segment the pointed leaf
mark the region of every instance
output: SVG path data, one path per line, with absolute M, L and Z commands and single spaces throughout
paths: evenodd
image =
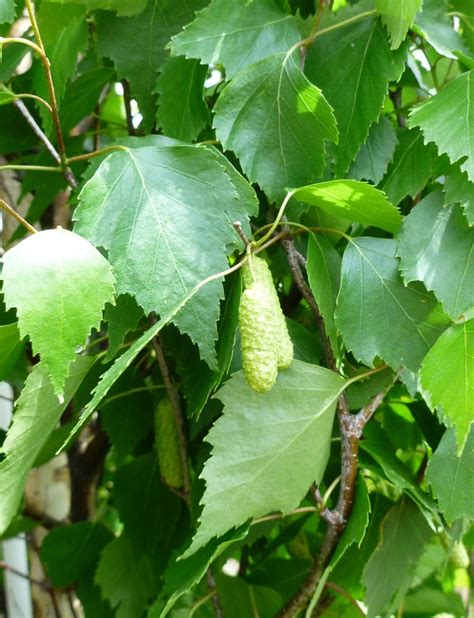
M 119 78 L 126 78 L 130 84 L 132 96 L 137 99 L 140 111 L 144 118 L 145 126 L 150 127 L 155 116 L 155 98 L 153 93 L 158 72 L 168 56 L 165 46 L 171 35 L 180 31 L 182 27 L 193 19 L 195 11 L 206 5 L 206 0 L 188 0 L 184 3 L 173 0 L 150 0 L 144 11 L 134 17 L 117 17 L 108 13 L 102 13 L 97 15 L 97 53 L 112 59 L 116 67 Z
M 13 367 L 22 350 L 23 346 L 20 339 L 17 323 L 11 323 L 13 324 L 1 325 L 0 328 L 0 381 L 5 380 Z
M 474 180 L 474 158 L 472 154 L 474 147 L 474 71 L 469 71 L 458 76 L 430 100 L 413 110 L 410 116 L 410 126 L 419 126 L 424 134 L 425 143 L 434 142 L 440 154 L 446 153 L 453 164 L 463 157 L 468 157 L 461 165 L 461 170 L 466 171 L 470 180 Z
M 443 189 L 446 197 L 446 204 L 459 203 L 463 207 L 466 218 L 470 226 L 474 226 L 474 183 L 469 181 L 466 173 L 461 172 L 459 168 L 455 166 L 446 176 L 446 181 Z
M 422 133 L 418 129 L 408 130 L 404 129 L 398 133 L 399 144 L 396 148 L 392 163 L 388 167 L 387 173 L 379 186 L 388 196 L 392 203 L 397 204 L 406 196 L 415 197 L 423 188 L 433 172 L 436 159 L 436 149 L 433 144 L 424 145 Z
M 0 450 L 6 457 L 0 463 L 0 535 L 4 532 L 14 517 L 21 500 L 27 475 L 33 465 L 38 454 L 56 425 L 69 402 L 93 363 L 89 357 L 78 357 L 71 368 L 65 387 L 64 399 L 61 404 L 55 394 L 47 371 L 42 362 L 36 365 L 26 381 L 23 391 L 16 403 L 16 410 L 5 440 Z
M 0 5 L 0 23 L 12 23 L 15 18 L 15 0 L 1 0 Z M 1 54 L 0 57 L 1 60 Z
M 455 51 L 460 51 L 469 55 L 469 51 L 466 48 L 458 32 L 453 28 L 451 16 L 447 15 L 449 9 L 446 0 L 423 0 L 423 5 L 422 10 L 417 15 L 415 21 L 415 28 L 439 54 L 456 59 Z
M 197 283 L 212 274 L 227 269 L 226 245 L 236 244 L 238 238 L 231 222 L 238 220 L 245 221 L 255 210 L 255 202 L 242 202 L 220 163 L 220 159 L 211 149 L 191 146 L 171 146 L 167 147 L 145 147 L 112 154 L 103 161 L 92 178 L 85 185 L 79 197 L 79 207 L 75 212 L 76 230 L 97 245 L 109 249 L 109 259 L 116 273 L 118 293 L 133 295 L 148 315 L 152 310 L 163 315 L 183 299 Z M 214 345 L 222 286 L 221 281 L 214 281 L 194 297 L 174 319 L 175 324 L 199 346 L 202 358 L 212 367 L 216 363 Z
M 270 55 L 290 49 L 300 38 L 296 20 L 292 15 L 278 8 L 273 0 L 234 0 L 230 12 L 228 0 L 213 0 L 210 6 L 199 12 L 195 20 L 177 35 L 173 37 L 169 46 L 173 55 L 184 55 L 189 58 L 199 58 L 206 64 L 223 64 L 228 78 L 232 78 L 238 71 L 255 63 Z
M 395 256 L 397 243 L 391 240 L 366 237 L 352 241 L 346 249 L 343 257 L 341 285 L 337 301 L 336 320 L 346 346 L 360 362 L 371 365 L 376 357 L 380 357 L 395 369 L 401 365 L 415 371 L 430 348 L 449 323 L 447 319 L 438 307 L 435 299 L 418 284 L 403 285 L 398 269 L 398 261 Z
M 109 263 L 89 242 L 72 232 L 60 228 L 36 233 L 9 250 L 3 257 L 3 289 L 6 306 L 17 309 L 19 329 L 22 337 L 29 335 L 35 354 L 39 353 L 44 364 L 50 373 L 55 392 L 61 396 L 70 363 L 74 358 L 77 347 L 84 344 L 91 329 L 99 327 L 105 302 L 114 302 L 114 280 Z
M 397 209 L 387 199 L 381 191 L 368 184 L 353 180 L 334 180 L 306 186 L 295 190 L 293 197 L 305 203 L 311 204 L 331 214 L 353 221 L 357 221 L 369 226 L 375 226 L 390 232 L 397 232 L 402 222 L 402 218 Z
M 249 518 L 258 517 L 274 510 L 286 513 L 297 506 L 314 480 L 321 480 L 329 455 L 332 426 L 337 398 L 343 385 L 342 378 L 329 370 L 295 360 L 288 369 L 280 373 L 273 389 L 263 395 L 252 390 L 247 384 L 242 372 L 234 374 L 216 396 L 224 403 L 224 411 L 211 430 L 207 439 L 213 446 L 211 458 L 206 462 L 202 475 L 206 482 L 206 489 L 202 501 L 204 508 L 200 518 L 200 524 L 191 546 L 182 556 L 189 556 L 210 541 L 213 537 L 222 535 L 229 530 L 246 522 Z M 278 491 L 271 490 L 278 485 Z
M 393 157 L 397 141 L 396 133 L 392 124 L 385 116 L 381 116 L 378 122 L 371 125 L 366 143 L 362 145 L 352 165 L 348 174 L 352 178 L 359 180 L 367 180 L 372 182 L 377 185 L 383 177 Z
M 437 500 L 441 511 L 449 524 L 461 518 L 474 519 L 474 476 L 472 472 L 474 468 L 474 428 L 471 428 L 465 447 L 461 455 L 457 454 L 456 437 L 456 432 L 452 429 L 446 431 L 439 445 L 430 460 L 426 472 L 426 480 L 431 485 L 433 493 Z
M 298 186 L 310 181 L 322 173 L 324 162 L 324 139 L 337 141 L 337 131 L 334 116 L 321 91 L 310 83 L 298 67 L 294 58 L 284 54 L 278 54 L 269 57 L 238 73 L 221 94 L 215 107 L 214 124 L 217 136 L 227 150 L 233 150 L 239 158 L 245 172 L 252 182 L 258 182 L 271 198 L 280 196 L 285 187 Z
M 366 140 L 370 125 L 379 118 L 388 89 L 388 82 L 399 78 L 404 67 L 405 54 L 404 47 L 396 52 L 391 52 L 388 45 L 387 36 L 379 20 L 372 16 L 335 29 L 331 28 L 332 22 L 322 29 L 306 55 L 305 72 L 309 79 L 321 89 L 334 109 L 340 132 L 339 147 L 335 150 L 337 158 L 335 176 L 343 176 L 349 167 L 360 147 Z M 347 10 L 338 12 L 335 23 L 349 19 L 361 9 L 357 7 Z M 335 71 L 336 65 L 342 69 Z
M 459 453 L 461 452 L 474 419 L 472 405 L 474 398 L 474 319 L 451 326 L 439 339 L 424 359 L 421 369 L 420 376 L 421 385 L 425 398 L 433 409 L 440 406 L 439 414 L 444 422 L 455 426 Z
M 398 0 L 396 3 L 391 0 L 375 0 L 377 10 L 381 16 L 382 21 L 389 31 L 391 42 L 391 49 L 398 49 L 405 38 L 409 29 L 412 25 L 417 13 L 421 8 L 424 0 Z
M 398 254 L 401 259 L 400 265 L 403 278 L 406 283 L 417 280 L 423 282 L 428 290 L 432 290 L 449 316 L 454 320 L 474 306 L 474 229 L 470 228 L 459 206 L 444 207 L 444 196 L 440 190 L 428 195 L 413 209 L 405 220 L 399 235 L 399 245 Z
M 159 95 L 159 105 L 156 119 L 159 127 L 163 128 L 165 135 L 177 139 L 190 142 L 197 138 L 203 127 L 208 123 L 210 118 L 208 108 L 204 99 L 204 84 L 207 74 L 207 67 L 200 65 L 197 60 L 189 60 L 180 56 L 168 58 L 157 81 L 155 90 Z

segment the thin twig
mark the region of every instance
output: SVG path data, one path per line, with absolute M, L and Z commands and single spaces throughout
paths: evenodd
M 365 613 L 355 599 L 344 589 L 336 584 L 332 582 L 326 582 L 325 587 L 333 590 L 339 594 L 345 597 L 356 609 L 360 615 L 365 617 L 366 615 Z
M 43 143 L 48 151 L 56 162 L 61 166 L 61 156 L 37 123 L 36 121 L 29 111 L 25 104 L 20 99 L 15 99 L 13 102 L 14 106 L 18 109 L 34 132 L 37 136 Z
M 214 610 L 215 615 L 219 618 L 224 618 L 224 614 L 218 597 L 216 584 L 211 568 L 209 568 L 207 572 L 207 582 L 209 590 L 214 592 L 213 596 L 211 597 L 212 603 Z
M 48 590 L 52 587 L 48 583 L 31 577 L 29 575 L 17 570 L 6 563 L 0 560 L 0 568 L 11 573 L 28 581 L 32 584 L 37 585 L 42 588 Z
M 242 225 L 240 221 L 234 221 L 233 225 L 243 242 L 245 247 L 247 247 L 250 243 L 249 239 L 247 237 L 242 228 Z
M 184 417 L 180 397 L 171 375 L 164 353 L 160 337 L 156 336 L 153 340 L 152 344 L 156 354 L 157 360 L 167 393 L 169 399 L 174 412 L 178 431 L 180 456 L 183 475 L 183 495 L 189 507 L 190 505 L 190 482 L 189 467 L 187 451 L 187 443 L 185 429 Z
M 59 167 L 44 166 L 38 165 L 6 164 L 4 165 L 0 165 L 0 171 L 11 169 L 11 170 L 26 171 L 42 171 L 56 173 L 63 173 Z
M 87 160 L 111 152 L 119 150 L 126 151 L 130 150 L 126 147 L 121 145 L 111 145 L 99 150 L 94 151 L 80 155 L 75 156 L 68 158 L 67 162 L 72 163 Z
M 124 103 L 125 107 L 127 124 L 127 128 L 129 136 L 135 136 L 136 134 L 135 128 L 133 124 L 133 118 L 131 108 L 131 96 L 129 83 L 125 78 L 122 81 Z
M 29 231 L 32 233 L 37 233 L 37 230 L 17 212 L 9 205 L 2 199 L 0 197 L 0 208 L 1 208 L 13 217 L 22 225 Z

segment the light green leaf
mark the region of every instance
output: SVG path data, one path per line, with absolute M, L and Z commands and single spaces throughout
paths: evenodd
M 448 8 L 446 0 L 423 0 L 423 6 L 422 11 L 417 14 L 415 21 L 415 28 L 439 54 L 456 59 L 455 51 L 460 51 L 468 55 L 470 55 L 457 31 L 453 28 L 452 17 L 448 16 Z
M 153 94 L 158 72 L 168 56 L 165 46 L 172 35 L 180 31 L 182 27 L 193 19 L 195 11 L 206 5 L 206 0 L 188 0 L 184 3 L 173 0 L 150 0 L 144 10 L 136 17 L 117 17 L 105 12 L 96 16 L 97 28 L 97 53 L 112 59 L 117 69 L 118 77 L 129 80 L 132 96 L 137 100 L 146 127 L 151 127 L 155 116 L 155 98 Z
M 37 233 L 27 238 L 7 252 L 3 258 L 3 289 L 6 307 L 17 309 L 19 330 L 22 338 L 29 335 L 35 354 L 39 353 L 43 363 L 48 369 L 56 394 L 61 395 L 70 364 L 78 347 L 84 344 L 91 329 L 99 327 L 105 302 L 114 302 L 114 280 L 109 263 L 89 242 L 72 232 L 59 228 Z
M 324 139 L 337 141 L 337 128 L 332 110 L 319 89 L 312 85 L 298 67 L 293 56 L 278 53 L 263 60 L 238 73 L 220 95 L 215 108 L 214 124 L 217 136 L 226 150 L 233 150 L 239 158 L 245 172 L 252 182 L 258 182 L 271 198 L 281 197 L 283 188 L 302 185 L 321 175 L 324 164 Z
M 432 488 L 433 494 L 437 500 L 440 508 L 448 523 L 452 523 L 456 520 L 465 517 L 470 520 L 474 519 L 474 476 L 472 472 L 474 468 L 474 428 L 471 428 L 463 453 L 459 456 L 457 452 L 456 439 L 456 433 L 454 429 L 450 429 L 445 432 L 436 450 L 430 460 L 427 468 L 425 478 Z
M 157 81 L 155 91 L 159 94 L 158 111 L 156 119 L 159 127 L 163 128 L 165 134 L 170 137 L 190 142 L 197 138 L 203 127 L 208 123 L 210 118 L 208 108 L 204 99 L 204 83 L 207 73 L 207 67 L 200 65 L 197 60 L 189 60 L 180 56 L 168 58 Z
M 64 94 L 68 80 L 74 75 L 79 54 L 85 51 L 88 41 L 88 30 L 83 8 L 77 5 L 60 5 L 49 2 L 42 2 L 37 15 L 38 23 L 48 59 L 50 61 L 56 96 L 60 102 Z M 38 63 L 34 74 L 33 85 L 35 93 L 49 101 L 49 92 L 42 64 Z M 40 105 L 39 109 L 48 132 L 52 125 L 51 116 L 44 107 Z
M 226 75 L 229 80 L 240 70 L 253 64 L 272 54 L 288 51 L 300 38 L 296 20 L 292 15 L 278 8 L 273 0 L 234 0 L 230 12 L 228 0 L 213 0 L 209 7 L 202 10 L 193 22 L 185 27 L 183 31 L 173 37 L 169 46 L 173 55 L 183 55 L 189 58 L 197 58 L 206 64 L 223 64 L 226 70 Z
M 0 106 L 11 103 L 11 102 L 15 100 L 16 96 L 14 93 L 5 88 L 5 87 L 1 86 L 0 89 Z
M 0 328 L 0 381 L 5 380 L 13 367 L 22 350 L 23 346 L 20 340 L 17 323 L 11 323 L 13 324 L 1 325 Z
M 340 282 L 341 264 L 341 257 L 337 251 L 323 235 L 310 234 L 308 242 L 307 271 L 309 284 L 325 323 L 326 331 L 333 351 L 336 355 L 339 347 L 337 336 L 337 331 L 334 316 L 337 294 Z
M 15 7 L 15 0 L 0 0 L 0 23 L 11 23 L 14 21 L 16 12 Z
M 474 226 L 474 183 L 469 181 L 466 174 L 462 172 L 458 167 L 454 167 L 450 172 L 446 174 L 446 181 L 443 189 L 446 197 L 446 203 L 450 204 L 458 202 L 463 207 L 466 218 L 470 226 Z
M 255 214 L 256 200 L 243 202 L 239 196 L 214 151 L 203 147 L 174 145 L 165 147 L 146 147 L 114 153 L 105 159 L 79 195 L 79 206 L 75 212 L 76 230 L 96 245 L 106 248 L 117 279 L 117 292 L 132 294 L 147 314 L 153 311 L 163 315 L 183 299 L 197 283 L 209 275 L 227 269 L 226 246 L 240 243 L 232 223 L 237 220 L 247 221 L 249 215 Z M 215 281 L 194 297 L 174 319 L 175 324 L 199 346 L 202 358 L 212 367 L 216 365 L 214 343 L 217 336 L 216 324 L 219 313 L 219 300 L 222 296 L 222 283 Z M 129 204 L 133 204 L 134 216 L 131 221 Z
M 396 3 L 391 0 L 375 0 L 376 9 L 379 13 L 384 24 L 389 32 L 391 41 L 391 49 L 398 49 L 405 38 L 409 29 L 412 25 L 416 15 L 422 6 L 424 0 L 398 0 Z
M 72 397 L 93 363 L 89 357 L 78 357 L 71 367 L 65 387 L 64 398 L 61 403 L 56 396 L 47 371 L 42 362 L 34 367 L 17 402 L 12 424 L 0 451 L 6 456 L 0 463 L 0 535 L 4 532 L 15 515 L 21 500 L 27 475 L 41 449 L 46 442 Z
M 98 9 L 116 11 L 119 16 L 130 16 L 135 15 L 143 11 L 147 3 L 147 0 L 48 0 L 54 3 L 68 4 L 70 3 L 83 5 L 89 11 Z
M 204 507 L 197 532 L 183 557 L 188 557 L 211 540 L 244 523 L 250 518 L 255 518 L 276 510 L 287 513 L 299 504 L 312 482 L 321 480 L 330 451 L 330 439 L 337 398 L 343 385 L 342 378 L 329 370 L 295 360 L 287 370 L 280 372 L 276 383 L 271 391 L 262 395 L 252 390 L 247 384 L 242 372 L 235 373 L 216 395 L 224 404 L 224 411 L 205 439 L 213 445 L 212 456 L 206 463 L 201 476 L 206 482 L 206 488 L 202 501 Z
M 366 140 L 370 125 L 379 118 L 388 89 L 388 82 L 399 78 L 403 70 L 406 53 L 404 47 L 396 52 L 390 52 L 386 32 L 378 19 L 372 16 L 335 29 L 330 28 L 333 22 L 329 22 L 326 28 L 322 28 L 313 45 L 308 51 L 305 66 L 305 73 L 312 82 L 320 88 L 334 109 L 340 132 L 339 146 L 335 151 L 337 159 L 335 169 L 335 176 L 343 176 L 349 167 L 360 147 Z M 348 10 L 339 11 L 334 23 L 348 19 L 355 13 L 361 11 L 357 6 Z
M 446 153 L 453 164 L 463 157 L 468 157 L 461 165 L 461 170 L 466 171 L 470 180 L 474 180 L 474 159 L 472 155 L 474 147 L 474 71 L 469 71 L 458 76 L 435 96 L 412 111 L 410 115 L 410 126 L 417 126 L 421 128 L 426 143 L 431 142 L 435 143 L 440 154 Z
M 386 615 L 385 609 L 389 616 L 397 607 L 402 597 L 409 588 L 414 571 L 427 543 L 434 533 L 415 504 L 406 498 L 402 498 L 388 513 L 382 523 L 381 541 L 367 563 L 362 576 L 362 581 L 367 588 L 366 597 L 368 608 L 367 618 L 374 618 L 381 615 Z
M 398 261 L 395 255 L 397 244 L 394 240 L 367 237 L 354 240 L 348 245 L 343 256 L 341 286 L 337 300 L 336 323 L 347 347 L 359 361 L 371 366 L 376 357 L 380 357 L 395 369 L 401 365 L 415 371 L 430 348 L 450 322 L 438 307 L 435 299 L 419 284 L 404 285 L 398 270 Z
M 371 125 L 366 143 L 362 145 L 349 171 L 348 176 L 357 180 L 367 180 L 372 182 L 377 185 L 383 177 L 391 160 L 392 160 L 397 142 L 397 138 L 393 125 L 385 116 L 381 116 L 378 122 Z
M 417 280 L 423 282 L 427 289 L 431 290 L 441 302 L 446 313 L 454 320 L 474 306 L 474 229 L 470 228 L 458 204 L 444 207 L 444 196 L 440 190 L 428 195 L 413 209 L 405 220 L 399 234 L 399 242 L 398 255 L 401 259 L 400 265 L 403 278 L 406 283 Z
M 474 319 L 451 326 L 439 339 L 424 359 L 421 369 L 420 376 L 421 385 L 424 396 L 432 409 L 440 406 L 438 412 L 444 422 L 455 426 L 459 453 L 462 450 L 474 419 L 472 404 L 474 400 Z
M 295 190 L 293 197 L 305 203 L 311 204 L 331 214 L 364 224 L 368 226 L 375 226 L 390 232 L 397 232 L 402 222 L 402 218 L 397 209 L 387 199 L 383 192 L 366 183 L 353 180 L 332 180 L 299 188 Z
M 397 204 L 406 196 L 415 197 L 425 185 L 433 172 L 436 160 L 436 149 L 433 144 L 424 145 L 422 133 L 416 129 L 411 130 L 401 129 L 398 135 L 399 143 L 395 151 L 394 157 L 380 186 L 388 196 L 392 203 Z

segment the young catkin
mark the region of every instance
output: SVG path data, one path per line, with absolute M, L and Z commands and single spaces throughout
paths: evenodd
M 454 543 L 452 547 L 451 552 L 450 560 L 453 567 L 458 568 L 468 568 L 470 565 L 470 558 L 465 546 L 461 541 Z
M 168 398 L 162 398 L 156 407 L 154 416 L 155 438 L 161 475 L 168 486 L 175 488 L 180 488 L 183 484 L 183 473 L 179 447 L 179 438 L 175 414 L 170 401 Z
M 251 255 L 249 261 L 242 269 L 243 280 L 245 289 L 242 296 L 240 308 L 240 321 L 242 344 L 242 362 L 247 381 L 251 387 L 260 392 L 264 392 L 270 390 L 276 380 L 278 369 L 287 368 L 293 359 L 293 346 L 289 336 L 285 320 L 274 285 L 271 272 L 265 260 Z

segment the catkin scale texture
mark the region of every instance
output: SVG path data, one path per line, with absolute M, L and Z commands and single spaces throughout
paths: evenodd
M 269 391 L 275 383 L 277 375 L 277 354 L 274 342 L 274 314 L 271 308 L 272 299 L 267 285 L 255 281 L 251 286 L 244 290 L 240 302 L 239 315 L 241 335 L 242 361 L 244 372 L 249 386 L 259 392 Z
M 161 475 L 169 487 L 180 488 L 183 484 L 183 474 L 179 446 L 179 439 L 175 414 L 171 404 L 168 398 L 164 398 L 158 404 L 155 410 L 154 418 L 155 430 L 155 438 Z

